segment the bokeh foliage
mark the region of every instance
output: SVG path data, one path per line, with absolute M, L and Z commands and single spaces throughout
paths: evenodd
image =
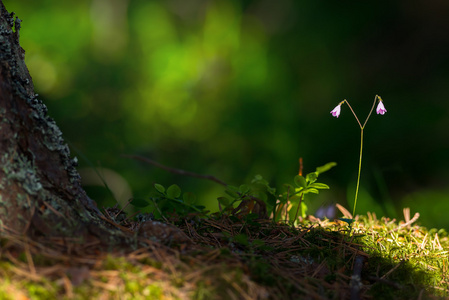
M 26 52 L 26 60 L 38 92 L 64 133 L 75 155 L 86 157 L 80 160 L 81 167 L 104 167 L 103 177 L 110 170 L 117 180 L 108 181 L 109 188 L 128 188 L 134 197 L 146 198 L 154 182 L 179 184 L 183 190 L 193 190 L 201 199 L 214 201 L 223 189 L 211 183 L 174 175 L 122 157 L 121 154 L 140 154 L 170 166 L 213 175 L 231 184 L 240 185 L 260 173 L 276 186 L 288 181 L 298 172 L 297 158 L 304 157 L 305 173 L 329 161 L 336 161 L 339 166 L 322 177 L 332 190 L 319 196 L 315 203 L 347 202 L 353 192 L 358 160 L 359 128 L 348 111 L 343 111 L 339 119 L 331 118 L 329 112 L 341 99 L 347 98 L 360 117 L 367 113 L 376 94 L 381 94 L 388 112 L 385 116 L 372 118 L 365 132 L 365 148 L 361 183 L 364 190 L 360 198 L 358 211 L 374 210 L 379 214 L 392 215 L 404 205 L 421 212 L 423 225 L 448 227 L 449 223 L 432 210 L 423 194 L 431 194 L 440 211 L 449 209 L 447 189 L 449 160 L 449 94 L 448 90 L 449 6 L 446 2 L 402 1 L 355 2 L 351 1 L 242 1 L 172 0 L 160 1 L 138 0 L 20 1 L 4 0 L 5 7 L 22 18 L 21 43 Z M 114 203 L 112 196 L 104 189 L 91 191 L 101 203 Z

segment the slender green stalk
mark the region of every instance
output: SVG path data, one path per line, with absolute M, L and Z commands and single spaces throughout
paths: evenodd
M 352 112 L 358 123 L 361 130 L 361 140 L 360 149 L 359 162 L 358 175 L 356 188 L 354 205 L 353 212 L 352 216 L 354 217 L 355 216 L 355 212 L 357 201 L 359 188 L 361 171 L 362 156 L 363 146 L 363 131 L 367 123 L 367 122 L 371 115 L 374 109 L 376 103 L 379 96 L 377 95 L 376 94 L 373 105 L 363 125 L 360 122 L 357 116 L 347 100 L 341 101 L 345 103 L 346 103 Z
M 367 117 L 362 127 L 361 126 L 362 131 L 364 129 L 366 124 L 372 113 L 372 111 L 373 111 L 378 98 L 380 97 L 377 95 L 376 95 L 374 100 L 373 105 L 370 112 Z
M 363 128 L 357 116 L 347 100 L 346 99 L 342 102 L 345 102 L 347 104 L 354 116 L 359 125 L 359 126 L 363 131 Z M 366 122 L 365 123 L 366 125 Z
M 356 188 L 355 199 L 352 216 L 354 217 L 355 216 L 355 212 L 357 201 L 359 188 L 361 169 L 362 158 L 363 144 L 363 127 L 361 130 L 361 144 L 360 149 L 359 162 L 358 175 Z

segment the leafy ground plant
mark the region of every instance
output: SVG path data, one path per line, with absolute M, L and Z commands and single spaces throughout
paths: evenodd
M 181 217 L 184 217 L 190 214 L 197 214 L 205 216 L 207 213 L 204 206 L 196 204 L 196 196 L 190 192 L 182 192 L 181 188 L 177 185 L 173 184 L 166 188 L 162 184 L 155 183 L 154 187 L 157 193 L 149 198 L 150 202 L 142 199 L 133 199 L 130 203 L 139 208 L 145 208 L 158 218 L 164 218 L 166 213 L 175 213 Z
M 302 159 L 300 159 L 300 169 L 299 174 L 294 177 L 294 186 L 288 184 L 284 184 L 285 191 L 280 195 L 274 219 L 275 221 L 284 220 L 290 220 L 291 225 L 297 224 L 307 216 L 307 205 L 304 200 L 305 195 L 310 194 L 318 194 L 321 189 L 329 189 L 329 186 L 323 183 L 317 182 L 318 176 L 323 173 L 336 166 L 336 162 L 327 163 L 326 165 L 318 167 L 315 172 L 311 172 L 304 177 L 302 174 Z
M 338 164 L 331 162 L 319 167 L 315 171 L 302 176 L 303 165 L 300 157 L 300 172 L 292 180 L 293 184 L 287 183 L 282 186 L 280 193 L 273 187 L 260 175 L 255 176 L 250 183 L 237 186 L 229 185 L 213 176 L 198 174 L 165 166 L 146 158 L 138 156 L 127 156 L 153 165 L 174 173 L 210 180 L 224 186 L 226 195 L 218 197 L 219 211 L 211 215 L 220 217 L 224 215 L 232 217 L 244 216 L 266 218 L 270 215 L 274 222 L 283 221 L 288 222 L 293 225 L 298 223 L 307 216 L 307 205 L 305 201 L 305 194 L 318 194 L 320 190 L 330 188 L 326 184 L 317 182 L 319 175 L 329 170 Z M 181 217 L 193 215 L 208 217 L 208 213 L 203 205 L 198 205 L 195 195 L 190 192 L 181 192 L 179 185 L 173 184 L 167 188 L 157 182 L 154 186 L 156 193 L 147 200 L 141 199 L 133 199 L 130 203 L 146 212 L 150 212 L 157 218 L 165 218 L 167 213 L 174 213 Z

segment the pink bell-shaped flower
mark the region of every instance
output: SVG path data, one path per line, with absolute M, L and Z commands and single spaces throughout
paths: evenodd
M 331 115 L 338 118 L 341 112 L 341 103 L 338 105 L 329 113 L 333 114 Z
M 376 109 L 377 114 L 379 114 L 384 115 L 387 110 L 386 110 L 384 105 L 383 104 L 382 100 L 380 100 Z

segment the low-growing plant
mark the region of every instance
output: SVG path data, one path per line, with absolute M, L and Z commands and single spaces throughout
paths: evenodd
M 225 191 L 227 195 L 218 198 L 221 210 L 221 214 L 227 213 L 232 215 L 253 213 L 262 217 L 261 210 L 271 212 L 271 216 L 274 221 L 284 220 L 294 224 L 298 222 L 301 218 L 305 218 L 307 213 L 307 205 L 304 200 L 305 194 L 318 194 L 320 189 L 329 189 L 328 185 L 317 182 L 318 176 L 335 166 L 336 162 L 332 162 L 317 168 L 316 171 L 303 176 L 301 172 L 293 178 L 293 184 L 283 184 L 283 193 L 277 194 L 276 189 L 270 186 L 267 180 L 263 179 L 262 175 L 256 175 L 250 184 L 237 187 L 228 185 Z
M 256 175 L 249 184 L 243 184 L 239 186 L 226 185 L 225 190 L 226 196 L 218 197 L 219 211 L 211 215 L 219 218 L 225 215 L 233 219 L 236 218 L 252 224 L 254 219 L 268 219 L 270 215 L 274 221 L 287 221 L 293 225 L 300 221 L 300 219 L 306 217 L 308 207 L 304 200 L 305 195 L 310 194 L 318 194 L 320 189 L 329 189 L 328 185 L 317 182 L 318 176 L 327 171 L 336 165 L 333 161 L 323 166 L 316 168 L 315 172 L 302 176 L 302 165 L 300 173 L 293 178 L 293 184 L 288 183 L 282 186 L 283 190 L 280 194 L 260 175 Z M 190 192 L 186 192 L 182 193 L 181 189 L 178 185 L 173 184 L 166 188 L 162 184 L 154 183 L 155 194 L 147 200 L 143 199 L 132 199 L 129 203 L 140 209 L 144 208 L 146 212 L 150 212 L 157 218 L 166 218 L 170 213 L 182 217 L 189 215 L 196 215 L 207 216 L 209 212 L 205 210 L 205 206 L 198 205 L 194 194 Z
M 319 190 L 325 189 L 329 189 L 329 186 L 323 183 L 316 182 L 320 174 L 325 172 L 337 165 L 335 162 L 331 162 L 316 168 L 316 172 L 311 172 L 304 177 L 302 174 L 302 170 L 300 170 L 299 174 L 294 177 L 294 186 L 288 184 L 284 184 L 285 191 L 279 198 L 280 204 L 276 210 L 275 220 L 284 217 L 285 220 L 289 220 L 293 224 L 299 220 L 298 217 L 305 218 L 307 214 L 308 207 L 304 200 L 304 196 L 311 193 L 314 194 L 319 194 Z
M 302 176 L 302 158 L 300 158 L 300 172 L 293 179 L 293 184 L 289 183 L 282 185 L 282 191 L 279 195 L 274 187 L 270 186 L 269 182 L 260 175 L 255 176 L 250 183 L 237 186 L 229 185 L 216 177 L 168 167 L 144 157 L 133 155 L 126 155 L 131 158 L 136 159 L 176 174 L 209 180 L 224 186 L 226 195 L 217 198 L 219 211 L 208 214 L 204 206 L 196 204 L 196 197 L 190 192 L 182 194 L 178 185 L 174 184 L 167 188 L 157 183 L 153 185 L 157 193 L 148 200 L 134 199 L 130 203 L 139 208 L 145 208 L 145 212 L 150 212 L 157 218 L 165 218 L 166 214 L 176 214 L 182 217 L 190 214 L 215 217 L 219 218 L 225 216 L 242 220 L 249 223 L 258 218 L 266 219 L 270 217 L 276 222 L 282 220 L 293 225 L 306 216 L 307 210 L 307 205 L 304 200 L 306 194 L 318 194 L 320 189 L 329 189 L 328 185 L 316 182 L 319 175 L 337 165 L 334 161 L 318 168 L 312 173 Z
M 133 199 L 130 203 L 139 208 L 147 208 L 147 210 L 153 210 L 152 212 L 156 218 L 164 217 L 169 213 L 174 213 L 180 216 L 186 216 L 190 214 L 205 215 L 209 212 L 206 211 L 204 206 L 196 204 L 196 196 L 190 192 L 186 192 L 182 193 L 181 189 L 177 184 L 173 184 L 166 188 L 162 184 L 155 183 L 154 187 L 156 191 L 155 195 L 149 198 L 150 201 L 142 199 Z
M 267 217 L 267 211 L 270 211 L 273 207 L 275 203 L 276 192 L 275 188 L 271 187 L 268 182 L 260 175 L 256 175 L 250 184 L 243 184 L 238 187 L 230 185 L 227 186 L 225 190 L 226 196 L 222 196 L 217 198 L 220 210 L 219 215 L 244 216 L 250 214 L 255 214 L 262 218 Z

